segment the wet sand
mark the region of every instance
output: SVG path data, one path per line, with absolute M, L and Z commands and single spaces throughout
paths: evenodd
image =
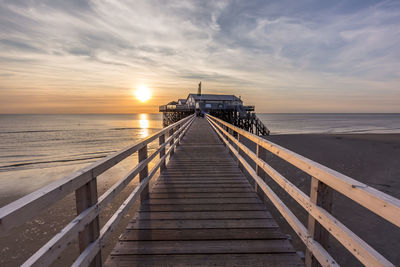
M 266 137 L 267 139 L 351 177 L 395 197 L 400 198 L 400 134 L 362 134 L 336 135 L 278 135 Z M 0 266 L 18 266 L 23 262 L 72 219 L 75 215 L 74 196 L 70 196 L 58 203 L 32 220 L 19 227 L 0 239 Z M 396 265 L 400 265 L 400 257 L 398 251 L 400 251 L 400 229 L 394 226 L 336 192 L 333 198 L 333 215 Z M 310 181 L 309 176 L 272 155 L 267 155 L 267 161 L 298 187 L 308 194 Z M 329 253 L 343 266 L 362 266 L 340 245 L 331 238 Z M 297 204 L 272 181 L 267 182 L 271 186 L 300 219 L 306 225 L 307 216 L 304 210 Z M 105 174 L 99 183 L 99 194 L 103 192 L 129 169 L 128 164 Z M 270 207 L 271 212 L 281 226 L 283 231 L 291 235 L 296 249 L 304 252 L 304 247 L 295 234 L 275 209 Z M 124 219 L 103 251 L 103 259 L 105 259 L 115 243 L 119 234 L 137 209 L 137 204 L 128 212 L 128 216 Z M 53 266 L 69 266 L 78 254 L 76 240 Z M 102 213 L 101 218 L 102 225 L 136 184 L 136 179 L 113 204 Z M 7 199 L 3 199 L 1 205 L 19 197 L 10 195 Z
M 278 135 L 265 137 L 269 140 L 315 161 L 331 168 L 379 190 L 400 199 L 400 134 L 341 134 L 323 135 L 313 134 L 311 135 Z M 352 201 L 339 193 L 333 192 L 333 215 L 385 257 L 396 265 L 400 265 L 400 229 Z M 266 160 L 276 169 L 304 192 L 309 195 L 310 180 L 309 176 L 295 167 L 291 166 L 269 153 Z M 328 250 L 341 266 L 363 266 L 340 245 L 332 236 Z M 271 186 L 306 226 L 307 216 L 303 209 L 272 181 L 268 181 Z M 278 219 L 283 227 L 283 231 L 290 234 L 297 249 L 305 251 L 302 243 L 284 220 L 276 209 L 271 207 L 274 217 Z

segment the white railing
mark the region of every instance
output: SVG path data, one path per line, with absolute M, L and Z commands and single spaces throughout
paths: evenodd
M 395 266 L 339 221 L 330 213 L 331 201 L 330 189 L 334 189 L 400 228 L 400 200 L 375 189 L 333 170 L 282 147 L 223 121 L 207 114 L 207 118 L 211 126 L 238 160 L 239 164 L 246 170 L 255 181 L 256 185 L 263 191 L 298 235 L 307 247 L 306 260 L 306 265 L 311 266 L 315 263 L 315 259 L 323 266 L 339 266 L 325 249 L 329 235 L 322 236 L 320 225 L 334 237 L 365 266 Z M 311 176 L 311 184 L 310 195 L 309 197 L 262 159 L 265 157 L 265 150 L 270 152 L 307 173 Z M 307 229 L 265 182 L 261 177 L 263 171 L 267 174 L 309 213 Z M 241 142 L 241 136 L 257 144 L 257 153 L 253 152 Z M 246 154 L 256 165 L 255 169 L 241 156 Z
M 17 227 L 47 208 L 75 191 L 77 216 L 49 241 L 26 261 L 23 266 L 49 266 L 73 240 L 79 236 L 79 245 L 81 253 L 72 266 L 101 266 L 101 249 L 104 243 L 128 209 L 140 195 L 142 202 L 148 193 L 148 183 L 158 170 L 162 171 L 165 167 L 167 157 L 172 155 L 175 148 L 189 128 L 195 117 L 191 115 L 173 124 L 125 149 L 115 153 L 66 177 L 50 184 L 1 208 L 0 213 L 0 235 L 4 235 L 11 229 Z M 97 198 L 97 176 L 109 169 L 137 151 L 139 163 L 122 179 L 117 182 L 102 195 Z M 139 173 L 140 182 L 134 190 L 100 230 L 98 217 L 101 210 L 109 204 Z M 147 145 L 159 138 L 159 146 L 155 152 L 148 156 L 147 151 Z M 159 160 L 148 173 L 148 164 L 159 154 Z M 165 140 L 167 133 L 169 137 Z

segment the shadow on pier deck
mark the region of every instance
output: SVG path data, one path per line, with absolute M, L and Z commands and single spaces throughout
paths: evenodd
M 294 249 L 260 200 L 232 157 L 204 118 L 197 118 L 193 123 L 165 169 L 135 218 L 127 227 L 105 264 L 107 266 L 300 266 L 304 265 Z

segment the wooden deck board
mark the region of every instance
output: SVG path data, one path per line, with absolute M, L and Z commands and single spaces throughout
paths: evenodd
M 176 211 L 243 211 L 247 210 L 260 211 L 264 211 L 266 207 L 262 204 L 236 204 L 226 203 L 218 204 L 215 203 L 211 204 L 185 204 L 181 205 L 173 204 L 163 204 L 155 205 L 157 204 L 147 205 L 142 205 L 141 211 L 162 211 L 166 212 L 171 211 L 169 212 Z
M 153 240 L 149 241 L 147 240 L 118 242 L 111 254 L 111 255 L 144 254 L 206 254 L 240 253 L 282 253 L 295 252 L 288 240 L 282 239 L 273 239 L 266 242 L 263 240 L 181 240 L 167 241 Z
M 278 227 L 274 219 L 254 219 L 249 219 L 204 219 L 200 220 L 196 219 L 192 220 L 189 219 L 185 220 L 142 220 L 134 222 L 128 224 L 127 229 L 184 229 L 207 228 L 261 228 Z
M 167 212 L 145 211 L 141 211 L 138 216 L 139 220 L 151 220 L 155 219 L 160 220 L 189 220 L 218 219 L 243 219 L 250 218 L 263 219 L 267 219 L 271 218 L 270 213 L 263 211 L 243 211 L 239 212 L 235 211 L 179 211 Z
M 111 256 L 107 262 L 105 266 L 114 267 L 146 266 L 151 267 L 160 266 L 167 267 L 199 266 L 197 267 L 212 266 L 218 267 L 235 266 L 304 266 L 296 253 L 280 253 L 278 254 L 201 254 L 191 254 L 181 255 L 177 254 L 173 255 L 170 254 L 166 255 L 141 255 L 127 255 Z
M 149 204 L 163 204 L 170 205 L 191 204 L 195 205 L 212 204 L 253 204 L 251 203 L 258 204 L 262 202 L 256 197 L 229 198 L 213 198 L 209 197 L 211 198 L 187 198 L 189 199 L 181 198 L 151 198 L 144 203 Z
M 282 234 L 278 227 L 273 228 L 249 228 L 245 229 L 241 228 L 219 229 L 206 228 L 204 229 L 155 229 L 151 231 L 140 229 L 134 229 L 126 230 L 120 240 L 129 241 L 148 240 L 226 240 L 247 239 L 245 240 L 254 239 L 286 239 L 286 236 Z
M 304 264 L 291 245 L 244 176 L 233 159 L 204 119 L 199 118 L 194 122 L 154 187 L 134 219 L 129 224 L 106 262 L 104 266 L 300 266 Z
M 192 192 L 188 193 L 180 192 L 162 192 L 158 193 L 158 192 L 151 193 L 150 198 L 181 198 L 185 199 L 194 198 L 256 198 L 258 197 L 256 193 L 250 191 L 248 192 L 213 192 L 209 193 L 203 192 L 196 192 L 198 193 Z

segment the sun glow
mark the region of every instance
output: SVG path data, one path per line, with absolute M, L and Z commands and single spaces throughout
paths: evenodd
M 139 86 L 137 90 L 135 91 L 135 95 L 138 100 L 142 102 L 145 102 L 151 98 L 151 93 L 149 89 L 145 86 Z

